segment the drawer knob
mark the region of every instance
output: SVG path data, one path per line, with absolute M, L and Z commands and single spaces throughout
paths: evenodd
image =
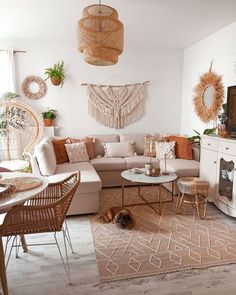
M 226 150 L 229 150 L 229 147 L 225 147 Z
M 212 144 L 209 143 L 206 145 L 210 146 Z
M 214 161 L 214 165 L 215 164 L 218 162 Z

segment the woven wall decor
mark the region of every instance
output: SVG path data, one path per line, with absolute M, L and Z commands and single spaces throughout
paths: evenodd
M 89 107 L 89 113 L 100 123 L 104 125 L 109 127 L 118 129 L 128 125 L 136 121 L 142 117 L 144 112 L 144 88 L 147 83 L 148 82 L 133 84 L 118 86 L 104 85 L 100 85 L 86 84 L 88 89 L 89 101 L 88 103 Z
M 41 78 L 37 76 L 29 76 L 25 78 L 22 84 L 22 90 L 24 94 L 27 98 L 34 99 L 39 99 L 46 95 L 47 87 L 45 81 Z M 38 91 L 36 92 L 32 92 L 32 89 L 31 91 L 30 86 L 32 83 L 36 83 L 38 86 Z
M 102 66 L 112 65 L 118 63 L 118 56 L 123 52 L 124 36 L 124 30 L 123 25 L 118 19 L 118 14 L 116 10 L 110 6 L 102 5 L 100 0 L 99 4 L 91 5 L 83 9 L 83 17 L 78 23 L 78 50 L 84 54 L 86 62 L 93 65 Z
M 201 120 L 205 123 L 207 123 L 212 120 L 216 119 L 221 107 L 224 100 L 224 87 L 222 81 L 222 77 L 216 73 L 212 71 L 212 62 L 210 68 L 208 72 L 201 75 L 199 83 L 196 86 L 194 90 L 194 96 L 193 101 L 196 113 Z M 214 89 L 214 93 L 212 95 L 212 103 L 209 104 L 211 105 L 206 105 L 206 103 L 204 103 L 204 95 L 209 87 L 213 87 L 211 88 Z

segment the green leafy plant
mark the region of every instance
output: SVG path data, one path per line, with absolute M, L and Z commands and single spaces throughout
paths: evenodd
M 192 142 L 198 142 L 200 143 L 201 138 L 201 134 L 197 131 L 193 129 L 193 131 L 198 135 L 194 135 L 190 137 L 188 137 L 188 140 Z M 216 129 L 217 128 L 207 128 L 209 129 L 205 129 L 203 133 L 205 135 L 210 135 L 215 133 Z
M 49 109 L 51 110 L 48 110 L 44 112 L 42 112 L 43 118 L 44 119 L 52 119 L 52 120 L 56 118 L 56 112 L 58 112 L 54 109 Z
M 21 96 L 17 94 L 12 92 L 6 92 L 1 95 L 1 99 L 10 99 L 8 100 L 13 99 L 20 97 Z
M 45 80 L 51 78 L 51 80 L 54 85 L 58 85 L 61 84 L 61 88 L 63 86 L 65 78 L 64 67 L 64 62 L 62 61 L 61 63 L 59 62 L 53 65 L 55 66 L 48 68 L 46 68 L 44 74 L 47 76 Z M 53 80 L 54 79 L 55 79 L 59 82 L 54 83 Z

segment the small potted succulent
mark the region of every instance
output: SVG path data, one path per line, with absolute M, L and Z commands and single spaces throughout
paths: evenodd
M 48 127 L 49 126 L 53 126 L 54 124 L 54 120 L 56 117 L 56 113 L 57 111 L 53 109 L 49 109 L 51 110 L 48 110 L 44 112 L 42 112 L 44 123 L 44 125 Z
M 48 77 L 46 77 L 45 81 L 50 78 L 53 85 L 57 85 L 55 86 L 61 85 L 61 87 L 63 86 L 65 78 L 64 67 L 64 62 L 62 61 L 61 63 L 59 62 L 52 67 L 50 68 L 46 68 L 44 74 Z

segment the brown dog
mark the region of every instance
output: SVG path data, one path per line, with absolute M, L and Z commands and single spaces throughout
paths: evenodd
M 118 207 L 112 207 L 107 210 L 101 217 L 102 219 L 105 223 L 109 223 L 111 222 L 113 223 L 120 228 L 125 229 L 130 229 L 134 227 L 135 225 L 135 220 L 131 212 L 126 208 L 116 206 Z

